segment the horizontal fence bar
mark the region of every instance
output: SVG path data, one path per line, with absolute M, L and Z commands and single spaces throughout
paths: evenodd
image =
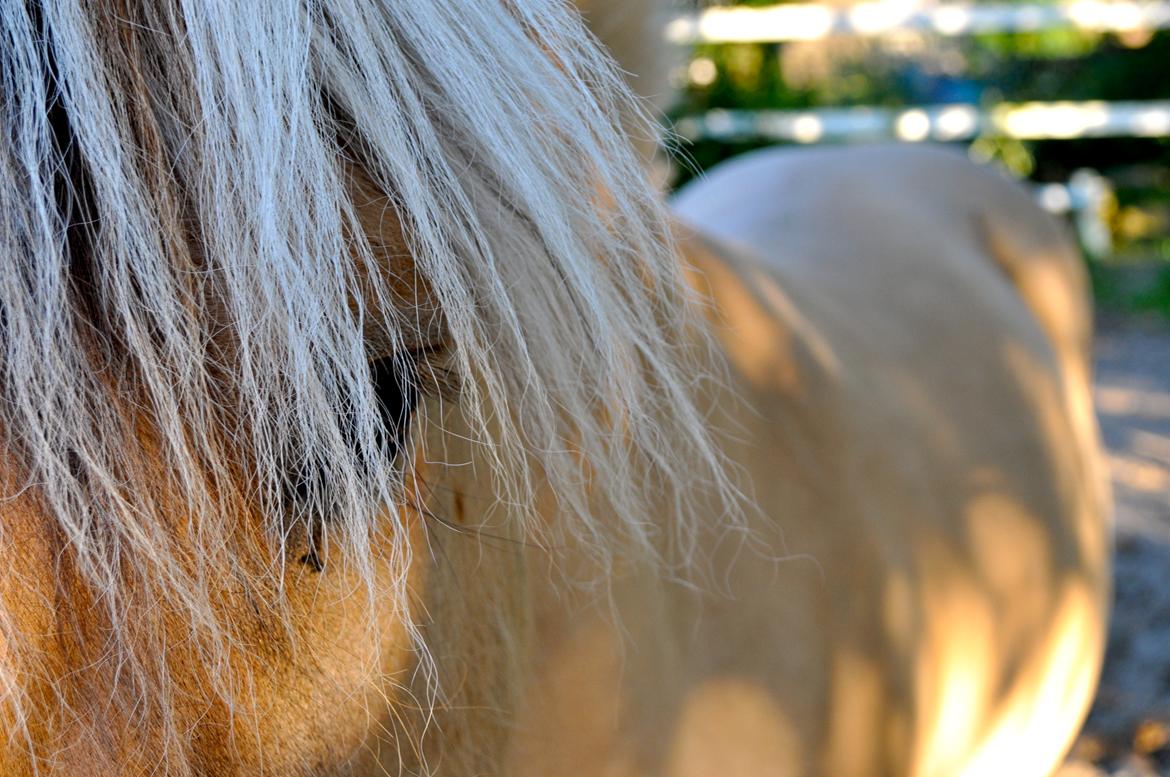
M 1111 137 L 1170 137 L 1170 100 L 1121 102 L 1068 102 L 1000 104 L 987 110 L 965 104 L 894 108 L 871 107 L 763 111 L 715 110 L 701 115 L 683 117 L 675 124 L 676 133 L 689 140 L 741 141 L 758 139 L 804 143 L 897 140 L 909 142 L 970 140 L 985 135 L 1030 140 Z
M 666 27 L 666 39 L 678 44 L 805 41 L 818 40 L 836 35 L 874 36 L 905 30 L 952 36 L 999 32 L 1028 32 L 1064 28 L 1103 32 L 1121 32 L 1170 28 L 1170 2 L 1138 2 L 1099 0 L 1078 0 L 1059 4 L 1005 3 L 984 4 L 946 3 L 929 7 L 915 7 L 899 0 L 875 0 L 844 8 L 815 4 L 788 4 L 766 7 L 716 7 L 672 20 Z

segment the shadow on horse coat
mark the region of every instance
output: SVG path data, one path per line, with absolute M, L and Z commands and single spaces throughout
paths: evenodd
M 1057 227 L 1013 185 L 935 150 L 764 153 L 729 164 L 679 195 L 671 217 L 645 182 L 615 125 L 639 121 L 616 74 L 566 9 L 553 0 L 275 3 L 59 2 L 1 8 L 0 86 L 8 143 L 0 154 L 0 211 L 4 481 L 0 639 L 4 775 L 51 774 L 967 775 L 1051 770 L 1073 735 L 1096 683 L 1108 586 L 1104 496 L 1087 384 L 1088 315 L 1076 256 Z

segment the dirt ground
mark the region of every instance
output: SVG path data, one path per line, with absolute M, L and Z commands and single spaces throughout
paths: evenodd
M 1097 349 L 1096 404 L 1108 453 L 1116 498 L 1116 553 L 1115 606 L 1101 688 L 1083 733 L 1060 777 L 1170 777 L 1170 326 L 1164 320 L 1106 319 L 1101 321 Z

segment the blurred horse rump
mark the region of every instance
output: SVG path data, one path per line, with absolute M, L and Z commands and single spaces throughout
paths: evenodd
M 0 479 L 6 496 L 0 515 L 0 772 L 7 775 L 728 774 L 943 775 L 1051 768 L 1067 745 L 1095 684 L 1108 585 L 1105 509 L 1086 383 L 1089 324 L 1076 257 L 1062 234 L 1013 187 L 946 154 L 898 151 L 759 155 L 723 168 L 667 206 L 647 181 L 628 138 L 653 138 L 651 122 L 573 8 L 558 0 L 17 1 L 0 5 L 0 251 Z M 606 1 L 585 8 L 628 70 L 661 62 L 653 42 L 631 57 L 653 5 L 629 3 L 623 28 Z

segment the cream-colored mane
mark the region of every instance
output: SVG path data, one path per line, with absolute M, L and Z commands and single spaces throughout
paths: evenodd
M 496 499 L 529 516 L 536 482 L 555 495 L 559 521 L 531 526 L 549 537 L 583 537 L 602 561 L 616 552 L 645 553 L 662 544 L 646 513 L 648 492 L 676 504 L 672 529 L 685 557 L 699 517 L 689 506 L 698 490 L 731 496 L 719 459 L 690 397 L 705 377 L 689 338 L 694 323 L 661 208 L 615 128 L 617 115 L 637 116 L 619 76 L 563 1 L 460 0 L 195 3 L 63 0 L 51 3 L 6 3 L 0 13 L 0 91 L 6 140 L 0 152 L 0 309 L 3 331 L 0 367 L 7 495 L 39 505 L 43 532 L 62 564 L 61 593 L 87 624 L 63 638 L 119 667 L 118 688 L 99 688 L 151 724 L 173 725 L 162 745 L 181 753 L 186 732 L 168 722 L 167 698 L 192 691 L 172 686 L 160 648 L 185 623 L 193 656 L 213 669 L 245 637 L 219 614 L 224 589 L 281 613 L 283 560 L 303 541 L 334 546 L 376 598 L 394 597 L 408 629 L 415 619 L 404 578 L 377 583 L 369 569 L 372 542 L 403 558 L 410 551 L 391 507 L 416 498 L 380 431 L 368 364 L 376 358 L 394 357 L 403 383 L 458 403 Z M 59 715 L 77 715 L 80 736 L 96 736 L 78 692 L 59 688 L 17 611 L 3 620 L 3 721 L 46 764 L 54 754 L 26 713 L 31 676 L 58 688 Z M 244 703 L 240 687 L 215 688 L 228 705 Z M 15 518 L 0 531 L 14 553 Z

